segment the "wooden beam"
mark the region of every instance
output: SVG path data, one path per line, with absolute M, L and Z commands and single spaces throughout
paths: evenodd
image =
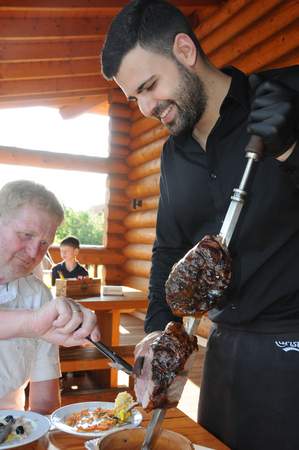
M 294 40 L 298 39 L 298 22 L 299 4 L 295 5 L 294 1 L 280 5 L 267 13 L 267 20 L 262 16 L 254 21 L 246 30 L 233 38 L 220 48 L 210 54 L 211 59 L 215 65 L 231 64 L 235 64 L 235 60 L 240 57 L 247 57 L 248 52 L 252 49 L 252 55 L 254 59 L 258 51 L 258 46 L 262 46 L 264 41 L 268 40 L 268 50 L 270 50 L 270 57 L 275 58 L 277 49 L 273 41 L 281 39 L 283 42 L 285 39 L 286 51 L 288 51 L 288 45 L 292 49 L 292 40 L 291 33 L 294 33 Z M 290 31 L 289 37 L 282 37 L 283 30 L 287 28 L 294 21 L 293 27 Z M 270 43 L 273 42 L 272 48 Z
M 12 97 L 8 96 L 1 98 L 0 96 L 0 108 L 20 107 L 33 106 L 52 106 L 60 108 L 64 105 L 74 104 L 79 102 L 83 99 L 100 98 L 104 95 L 97 90 L 93 91 L 85 91 L 67 92 L 67 91 L 60 93 L 57 92 L 48 94 L 26 95 Z M 107 110 L 105 114 L 108 114 L 108 103 L 107 106 Z
M 86 37 L 82 36 L 80 40 L 76 39 L 54 40 L 31 41 L 9 40 L 0 40 L 0 59 L 2 63 L 9 62 L 43 61 L 54 60 L 58 61 L 66 59 L 69 60 L 79 59 L 95 57 L 99 58 L 99 52 L 103 45 L 103 38 L 98 36 L 94 37 Z
M 201 39 L 201 44 L 204 50 L 209 56 L 217 49 L 225 45 L 225 43 L 241 35 L 242 31 L 245 33 L 246 28 L 251 25 L 259 19 L 268 14 L 274 8 L 281 3 L 286 3 L 281 0 L 267 0 L 267 2 L 262 2 L 259 0 L 251 0 L 236 14 L 233 16 L 228 16 L 228 20 L 203 39 Z M 271 27 L 271 24 L 266 20 L 264 25 Z
M 108 174 L 124 174 L 128 172 L 128 167 L 122 160 L 118 160 L 115 158 L 104 158 L 52 152 L 30 150 L 13 147 L 0 146 L 0 162 L 4 164 L 28 166 L 66 170 L 92 172 Z
M 89 111 L 96 106 L 102 105 L 102 108 L 98 108 L 98 110 L 102 111 L 102 114 L 107 114 L 108 110 L 108 103 L 105 95 L 97 97 L 81 99 L 75 104 L 66 105 L 60 108 L 60 114 L 63 119 L 70 119 L 78 116 L 84 113 Z
M 45 10 L 49 11 L 58 10 L 58 11 L 71 9 L 90 10 L 97 9 L 110 11 L 115 9 L 118 10 L 127 5 L 127 0 L 70 0 L 16 0 L 9 0 L 9 7 L 7 0 L 0 0 L 0 9 L 13 11 L 18 9 L 35 10 Z M 171 0 L 170 2 L 181 8 L 197 8 L 201 6 L 210 6 L 208 5 L 216 6 L 224 2 L 220 0 Z
M 89 91 L 97 89 L 98 90 L 98 94 L 105 93 L 110 86 L 106 80 L 99 75 L 90 75 L 92 76 L 71 77 L 73 76 L 68 77 L 53 79 L 22 80 L 22 82 L 16 81 L 0 81 L 0 98 L 21 96 L 23 95 L 32 96 L 42 94 L 51 94 L 64 92 Z
M 100 14 L 87 17 L 63 17 L 59 16 L 54 18 L 41 16 L 37 17 L 29 17 L 25 10 L 24 13 L 7 17 L 5 17 L 1 11 L 0 20 L 0 39 L 25 39 L 32 40 L 37 39 L 52 38 L 62 40 L 71 36 L 87 36 L 96 37 L 105 34 L 112 18 Z
M 88 58 L 71 60 L 37 61 L 15 62 L 3 63 L 0 59 L 0 65 L 1 81 L 8 81 L 34 79 L 45 79 L 84 76 L 93 76 L 95 75 L 101 77 L 99 60 L 98 56 Z

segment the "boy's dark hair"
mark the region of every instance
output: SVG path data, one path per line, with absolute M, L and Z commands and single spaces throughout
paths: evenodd
M 199 54 L 203 57 L 205 56 L 195 35 L 188 21 L 179 9 L 164 0 L 133 0 L 121 10 L 113 20 L 107 33 L 101 56 L 102 75 L 107 79 L 112 79 L 118 73 L 122 60 L 130 50 L 131 50 L 138 44 L 145 49 L 162 54 L 169 57 L 173 57 L 173 45 L 175 38 L 178 33 L 185 33 L 190 37 L 196 46 Z
M 67 236 L 67 237 L 63 239 L 60 243 L 60 246 L 69 246 L 74 248 L 75 249 L 80 248 L 80 240 L 73 236 Z

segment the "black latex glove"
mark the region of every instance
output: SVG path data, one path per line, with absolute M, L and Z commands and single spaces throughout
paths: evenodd
M 265 156 L 269 156 L 278 157 L 288 150 L 298 139 L 299 131 L 299 94 L 292 89 L 284 85 L 278 81 L 264 81 L 261 76 L 254 74 L 249 77 L 250 85 L 254 93 L 249 116 L 247 129 L 248 133 L 260 136 L 264 143 L 264 148 Z

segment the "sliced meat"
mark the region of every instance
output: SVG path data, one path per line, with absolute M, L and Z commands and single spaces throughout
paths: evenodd
M 173 313 L 178 316 L 190 316 L 199 317 L 205 312 L 214 307 L 223 295 L 230 282 L 231 276 L 231 259 L 227 249 L 222 243 L 218 236 L 207 235 L 180 260 L 173 267 L 165 285 L 166 295 L 166 300 Z
M 134 367 L 135 377 L 135 392 L 137 400 L 147 412 L 157 408 L 162 408 L 176 406 L 180 398 L 184 385 L 182 382 L 182 377 L 187 380 L 186 373 L 191 367 L 195 354 L 198 349 L 196 336 L 189 336 L 181 323 L 170 322 L 163 332 L 155 332 L 150 334 L 142 341 L 142 345 L 136 345 L 135 358 L 136 362 Z

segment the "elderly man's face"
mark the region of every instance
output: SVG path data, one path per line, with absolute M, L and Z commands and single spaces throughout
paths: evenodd
M 20 208 L 8 215 L 0 218 L 0 284 L 2 284 L 27 275 L 40 263 L 48 248 L 54 239 L 56 230 L 59 223 L 57 218 L 33 205 L 27 205 Z

